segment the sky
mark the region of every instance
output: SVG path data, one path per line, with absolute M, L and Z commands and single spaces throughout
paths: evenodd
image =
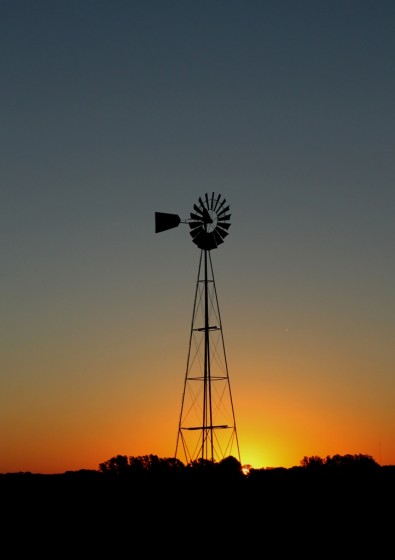
M 178 214 L 184 221 L 204 193 L 222 194 L 231 208 L 231 227 L 224 243 L 210 252 L 214 268 L 242 463 L 258 468 L 299 466 L 303 457 L 366 454 L 382 465 L 395 465 L 395 154 L 395 3 L 390 0 L 300 0 L 127 1 L 123 0 L 0 0 L 0 170 L 0 312 L 0 472 L 54 473 L 93 468 L 116 455 L 174 457 L 200 252 L 191 239 L 188 224 L 155 234 L 154 215 L 157 211 Z

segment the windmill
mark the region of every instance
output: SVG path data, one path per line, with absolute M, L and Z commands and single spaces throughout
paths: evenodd
M 189 342 L 189 346 L 178 427 L 175 457 L 183 460 L 188 464 L 199 459 L 216 462 L 233 455 L 241 463 L 233 402 L 230 384 L 222 325 L 211 255 L 211 251 L 223 243 L 230 227 L 230 215 L 226 199 L 214 193 L 210 196 L 206 193 L 204 198 L 200 197 L 194 206 L 189 219 L 182 220 L 177 214 L 155 212 L 155 232 L 157 233 L 177 227 L 181 224 L 188 224 L 193 243 L 200 249 L 200 254 Z

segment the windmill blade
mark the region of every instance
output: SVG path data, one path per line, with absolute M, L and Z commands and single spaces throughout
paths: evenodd
M 214 211 L 216 211 L 218 205 L 221 198 L 221 194 L 219 194 L 214 207 L 213 208 Z M 214 192 L 213 195 L 214 197 Z
M 194 237 L 201 231 L 205 231 L 204 230 L 200 221 L 195 227 L 191 226 L 191 230 L 190 234 L 193 238 Z
M 210 235 L 207 240 L 206 245 L 203 249 L 210 250 L 217 248 L 218 244 L 214 236 L 212 235 Z
M 230 209 L 230 208 L 229 204 L 227 207 L 221 209 L 221 211 L 218 211 L 217 214 L 218 218 L 219 218 Z
M 214 201 L 214 192 L 212 192 L 211 202 L 210 205 L 210 209 L 213 209 Z
M 203 211 L 201 207 L 198 207 L 195 203 L 193 207 L 195 211 L 202 215 Z
M 204 250 L 209 251 L 216 248 L 217 244 L 214 235 L 210 234 L 206 232 L 203 232 L 203 234 L 199 240 L 199 247 Z
M 190 215 L 191 219 L 197 220 L 201 222 L 203 218 L 203 213 L 200 214 L 202 215 L 198 215 L 196 214 L 191 212 Z
M 226 215 L 221 217 L 218 217 L 218 221 L 223 222 L 221 221 L 229 220 L 231 216 L 231 214 Z
M 223 206 L 226 202 L 226 199 L 223 199 L 221 203 L 219 205 L 216 210 L 216 211 L 218 215 L 220 211 Z
M 216 246 L 217 246 L 224 242 L 223 239 L 217 229 L 212 233 L 214 233 L 214 237 L 216 242 Z
M 193 239 L 194 243 L 198 243 L 198 240 L 201 239 L 205 232 L 204 231 L 201 227 L 200 227 L 193 230 L 190 233 L 190 234 Z
M 190 232 L 194 242 L 200 249 L 204 250 L 209 251 L 217 247 L 217 243 L 215 239 L 213 234 L 207 232 L 202 228 L 200 228 L 194 232 Z
M 217 227 L 219 227 L 224 228 L 228 230 L 229 229 L 231 224 L 230 223 L 226 223 L 224 222 L 220 221 L 217 223 Z
M 228 235 L 228 232 L 224 229 L 220 226 L 222 225 L 217 225 L 215 232 L 216 233 L 218 232 L 221 236 L 222 240 L 223 239 Z

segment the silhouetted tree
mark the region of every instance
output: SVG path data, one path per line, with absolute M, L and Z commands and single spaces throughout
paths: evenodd
M 309 457 L 305 456 L 301 461 L 300 463 L 303 468 L 316 469 L 322 467 L 324 463 L 324 459 L 318 456 L 313 456 Z
M 351 470 L 360 472 L 374 469 L 379 466 L 373 458 L 369 455 L 365 455 L 361 454 L 353 455 L 349 454 L 343 455 L 336 454 L 331 457 L 328 456 L 325 461 L 325 467 L 333 469 L 338 469 L 350 471 Z
M 110 474 L 108 473 L 115 474 L 125 474 L 129 470 L 129 466 L 128 457 L 124 455 L 118 455 L 104 462 L 99 464 L 99 468 L 100 472 Z
M 379 466 L 374 459 L 370 455 L 358 454 L 355 455 L 349 454 L 344 455 L 336 454 L 332 456 L 328 456 L 324 459 L 318 456 L 304 457 L 301 462 L 301 467 L 308 469 L 322 470 L 322 469 L 334 471 L 347 471 L 352 470 L 365 471 L 374 469 Z
M 160 458 L 156 455 L 150 454 L 151 455 L 133 456 L 128 457 L 124 455 L 118 455 L 104 462 L 99 464 L 99 471 L 105 474 L 110 474 L 114 475 L 140 477 L 173 475 L 176 471 L 178 472 L 185 468 L 184 464 L 179 460 L 175 458 Z
M 187 467 L 186 467 L 189 479 L 193 476 L 195 480 L 199 479 L 206 478 L 214 473 L 214 469 L 217 463 L 207 459 L 199 458 L 194 460 L 187 464 Z
M 236 479 L 244 476 L 243 473 L 241 464 L 236 458 L 232 456 L 228 456 L 221 460 L 218 465 L 218 470 L 220 474 L 229 478 L 232 478 Z
M 136 457 L 129 457 L 129 462 L 131 470 L 135 473 L 144 472 L 156 477 L 173 476 L 185 468 L 184 464 L 179 460 L 175 458 L 160 458 L 155 454 Z

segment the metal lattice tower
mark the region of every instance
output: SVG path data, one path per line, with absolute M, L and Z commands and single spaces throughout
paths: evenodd
M 199 459 L 217 462 L 231 455 L 241 462 L 234 409 L 229 376 L 221 317 L 210 250 L 217 248 L 228 234 L 230 214 L 225 198 L 213 194 L 199 199 L 199 205 L 195 204 L 189 220 L 181 220 L 177 214 L 155 213 L 155 233 L 176 227 L 181 223 L 189 224 L 192 240 L 200 250 L 200 254 L 191 326 L 186 370 L 185 374 L 177 436 L 175 456 L 188 464 Z

